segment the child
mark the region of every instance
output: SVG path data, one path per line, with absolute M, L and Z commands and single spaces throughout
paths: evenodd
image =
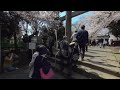
M 69 44 L 70 48 L 69 50 L 70 56 L 69 54 L 71 61 L 71 65 L 75 66 L 73 67 L 78 67 L 76 65 L 79 58 L 79 51 L 77 46 L 75 42 L 73 42 Z

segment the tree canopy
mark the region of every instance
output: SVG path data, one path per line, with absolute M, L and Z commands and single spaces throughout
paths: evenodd
M 108 25 L 113 21 L 118 22 L 116 21 L 120 20 L 120 11 L 93 11 L 92 13 L 88 15 L 83 18 L 81 19 L 83 20 L 80 19 L 77 24 L 83 25 L 83 23 L 86 27 L 86 31 L 87 29 L 90 35 L 91 36 L 92 36 L 96 35 L 98 31 L 103 30 L 101 29 L 108 27 L 106 26 L 110 26 Z
M 19 25 L 18 27 L 19 21 L 23 18 L 13 12 L 9 12 L 9 14 L 5 12 L 1 11 L 0 14 L 0 20 L 1 32 L 2 34 L 1 35 L 2 39 L 3 37 L 10 38 L 15 32 L 18 33 L 19 33 Z
M 43 26 L 48 27 L 55 25 L 57 25 L 57 23 L 54 23 L 55 19 L 55 18 L 59 16 L 59 11 L 1 11 L 0 14 L 0 22 L 2 37 L 6 37 L 10 38 L 13 34 L 14 32 L 19 33 L 19 31 L 21 28 L 19 24 L 21 22 L 26 22 L 26 24 L 27 24 L 31 25 L 33 32 L 38 30 L 39 29 L 43 28 Z M 28 30 L 27 26 L 26 28 L 22 28 L 26 31 L 27 28 Z M 20 25 L 23 25 L 23 27 L 25 23 L 23 23 Z

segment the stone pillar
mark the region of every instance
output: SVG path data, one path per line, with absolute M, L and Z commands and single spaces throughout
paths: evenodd
M 68 41 L 70 42 L 71 34 L 71 11 L 66 11 L 66 23 L 65 36 L 67 36 Z
M 0 26 L 0 73 L 1 71 L 1 24 Z

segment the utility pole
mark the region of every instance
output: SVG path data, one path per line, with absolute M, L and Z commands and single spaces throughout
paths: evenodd
M 70 43 L 71 33 L 71 11 L 66 11 L 66 23 L 65 36 L 67 36 L 68 43 L 69 41 Z

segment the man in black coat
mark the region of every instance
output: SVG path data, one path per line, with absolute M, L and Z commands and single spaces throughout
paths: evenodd
M 84 60 L 85 50 L 86 44 L 88 44 L 88 34 L 89 36 L 88 31 L 85 30 L 85 26 L 83 24 L 81 27 L 81 30 L 78 31 L 76 37 L 77 38 L 80 50 L 81 58 L 82 62 Z M 82 54 L 81 52 L 82 50 Z

